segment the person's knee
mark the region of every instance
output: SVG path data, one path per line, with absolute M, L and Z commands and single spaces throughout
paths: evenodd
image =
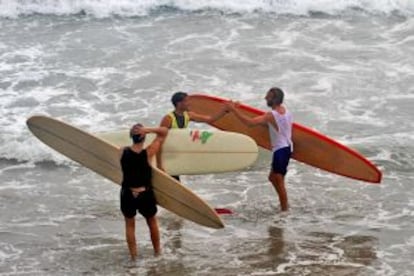
M 272 171 L 268 176 L 268 180 L 273 183 L 276 184 L 278 182 L 278 178 L 276 173 Z
M 281 174 L 275 174 L 276 181 L 279 183 L 283 183 L 284 181 L 284 176 Z

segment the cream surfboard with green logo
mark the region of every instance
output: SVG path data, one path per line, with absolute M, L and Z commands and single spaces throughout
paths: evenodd
M 44 143 L 64 155 L 90 169 L 100 175 L 118 184 L 122 182 L 122 173 L 119 160 L 119 147 L 111 144 L 80 129 L 58 120 L 44 116 L 33 116 L 27 120 L 27 124 L 32 133 Z M 215 228 L 223 228 L 224 224 L 213 208 L 190 190 L 162 171 L 153 167 L 153 187 L 157 202 L 161 206 L 170 211 L 184 218 L 204 226 Z
M 258 147 L 253 139 L 245 135 L 238 133 L 217 130 L 195 129 L 171 129 L 163 146 L 161 155 L 163 168 L 169 175 L 187 175 L 217 173 L 240 170 L 253 164 L 257 158 L 258 152 Z M 132 142 L 129 136 L 128 130 L 123 130 L 96 134 L 98 137 L 118 146 L 128 145 Z M 147 145 L 155 137 L 148 135 L 145 142 Z

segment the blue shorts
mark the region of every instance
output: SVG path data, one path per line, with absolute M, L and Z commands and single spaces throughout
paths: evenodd
M 151 188 L 150 189 L 140 193 L 137 197 L 134 197 L 131 190 L 128 188 L 121 188 L 120 197 L 120 208 L 122 212 L 125 217 L 130 218 L 135 217 L 136 213 L 136 210 L 138 210 L 140 214 L 146 218 L 152 217 L 157 213 L 157 209 L 155 196 Z
M 287 171 L 287 169 L 291 155 L 291 149 L 290 147 L 287 147 L 276 150 L 273 154 L 272 165 L 272 168 L 273 172 L 284 175 L 286 175 Z

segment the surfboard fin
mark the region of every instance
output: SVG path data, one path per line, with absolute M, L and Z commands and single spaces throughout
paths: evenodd
M 225 208 L 215 208 L 213 209 L 217 212 L 216 213 L 221 215 L 222 214 L 233 214 L 233 211 L 229 209 Z

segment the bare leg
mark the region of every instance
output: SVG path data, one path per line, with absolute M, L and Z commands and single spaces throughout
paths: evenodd
M 283 211 L 287 211 L 288 209 L 288 200 L 287 193 L 285 187 L 284 176 L 281 174 L 271 171 L 268 178 L 270 182 L 271 182 L 275 189 L 278 194 L 282 212 Z
M 135 236 L 135 217 L 131 218 L 129 218 L 125 217 L 125 223 L 126 235 L 126 239 L 131 258 L 131 260 L 135 261 L 137 256 L 137 248 Z
M 158 223 L 156 216 L 154 215 L 153 217 L 147 218 L 147 224 L 149 228 L 154 251 L 154 255 L 157 256 L 161 253 L 160 244 L 160 239 Z

